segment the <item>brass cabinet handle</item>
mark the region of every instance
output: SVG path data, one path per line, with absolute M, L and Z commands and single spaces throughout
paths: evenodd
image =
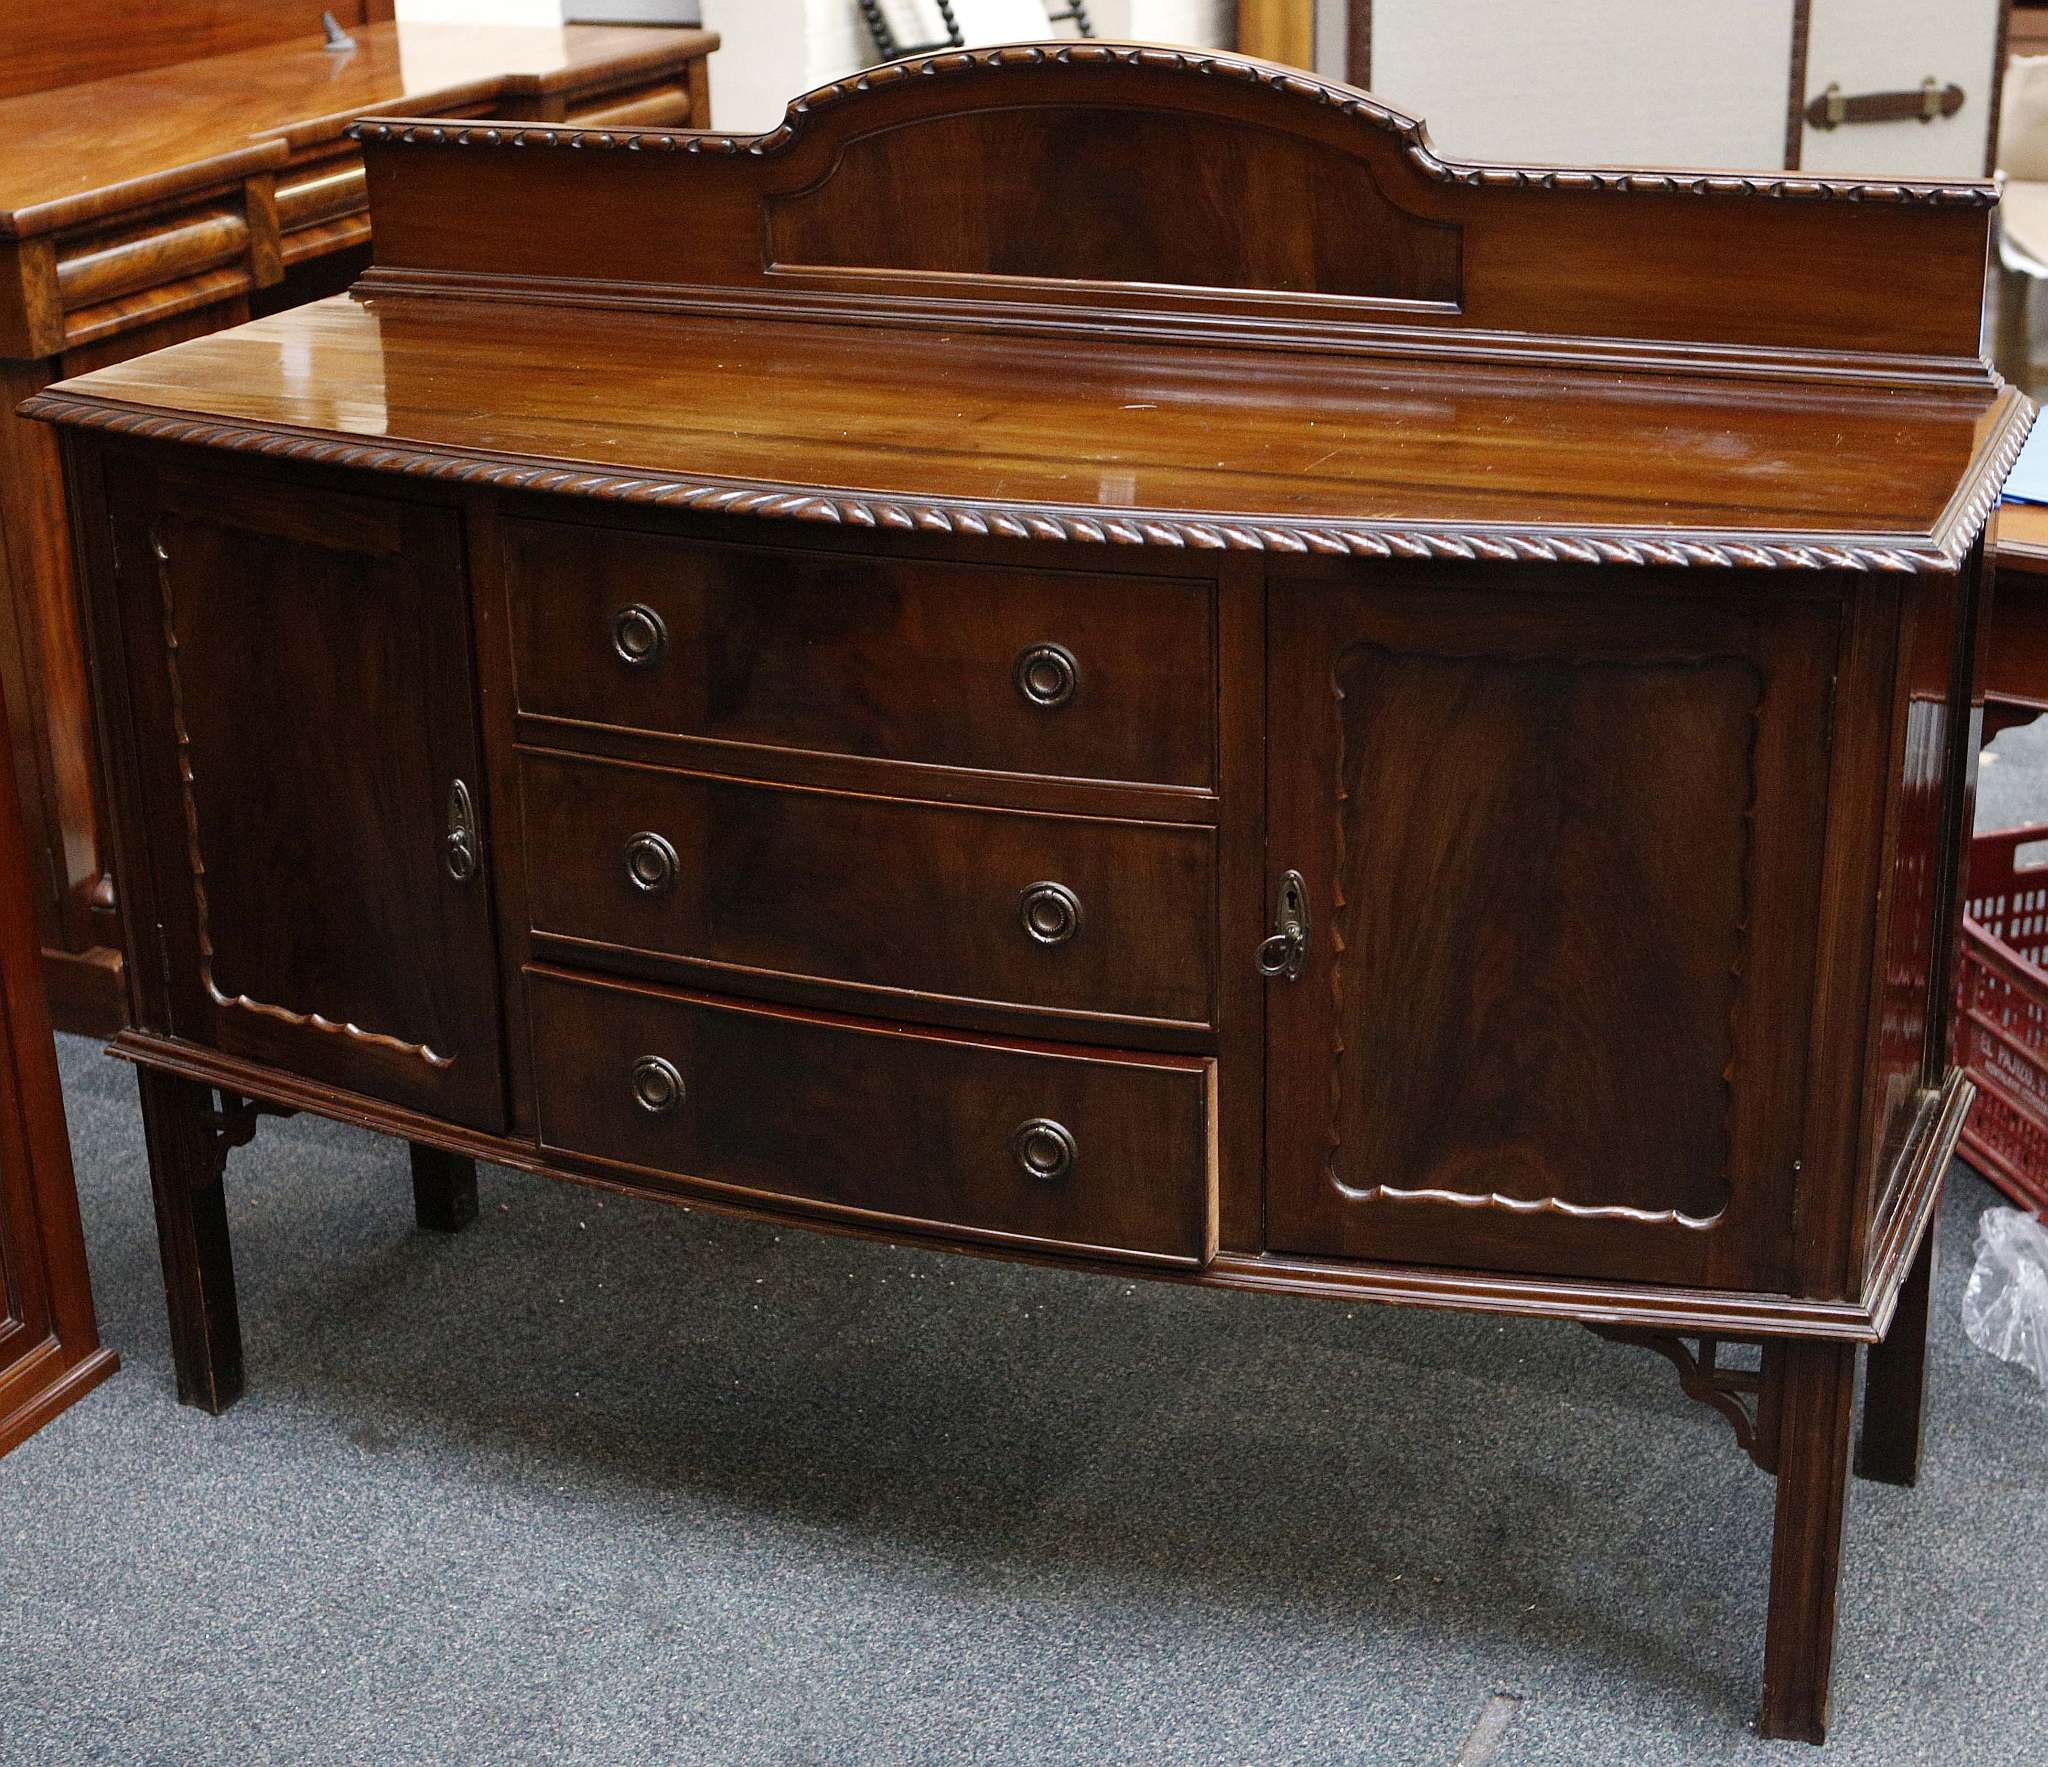
M 1073 891 L 1058 882 L 1042 881 L 1029 886 L 1020 897 L 1020 918 L 1024 931 L 1035 942 L 1050 946 L 1060 945 L 1072 939 L 1080 929 L 1082 918 L 1081 903 Z
M 473 802 L 469 789 L 464 781 L 457 777 L 451 784 L 448 802 L 447 827 L 443 845 L 444 863 L 449 874 L 457 883 L 467 883 L 477 872 L 480 859 L 479 840 Z
M 1020 694 L 1030 703 L 1044 709 L 1056 709 L 1072 699 L 1079 685 L 1079 666 L 1073 654 L 1063 646 L 1053 643 L 1041 643 L 1026 647 L 1017 657 L 1014 667 L 1014 679 Z
M 634 603 L 614 614 L 611 626 L 613 649 L 622 662 L 634 667 L 649 667 L 659 662 L 667 651 L 668 635 L 665 623 L 657 612 L 644 604 Z
M 1805 111 L 1806 122 L 1817 129 L 1831 130 L 1846 123 L 1854 124 L 1915 119 L 1927 124 L 1937 118 L 1953 116 L 1962 108 L 1967 94 L 1953 82 L 1944 87 L 1931 75 L 1917 89 L 1845 96 L 1836 82 L 1812 99 Z
M 643 831 L 630 836 L 624 851 L 627 877 L 636 890 L 647 895 L 664 895 L 674 887 L 678 873 L 678 855 L 672 844 L 658 833 Z
M 1011 1150 L 1020 1168 L 1028 1177 L 1045 1182 L 1056 1182 L 1065 1178 L 1073 1171 L 1078 1159 L 1078 1145 L 1072 1133 L 1062 1124 L 1048 1118 L 1033 1118 L 1020 1124 L 1011 1137 Z
M 636 1060 L 631 1070 L 631 1082 L 634 1099 L 641 1109 L 652 1115 L 661 1116 L 672 1114 L 682 1102 L 686 1089 L 682 1075 L 675 1065 L 663 1057 L 648 1055 Z

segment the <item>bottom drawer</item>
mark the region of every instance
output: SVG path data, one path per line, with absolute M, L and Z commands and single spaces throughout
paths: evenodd
M 573 977 L 560 971 L 527 970 L 541 1141 L 552 1150 L 702 1182 L 749 1198 L 796 1203 L 873 1221 L 1028 1245 L 1197 1265 L 1213 1252 L 1214 1187 L 1210 1127 L 1213 1062 L 1203 1058 L 1129 1055 L 951 1035 Z

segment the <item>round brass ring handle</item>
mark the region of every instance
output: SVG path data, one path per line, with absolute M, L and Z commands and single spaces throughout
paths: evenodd
M 682 1102 L 685 1092 L 684 1079 L 675 1065 L 663 1057 L 643 1056 L 634 1063 L 631 1072 L 633 1094 L 637 1104 L 651 1115 L 661 1116 L 673 1113 Z
M 615 613 L 611 625 L 612 642 L 616 654 L 627 666 L 648 667 L 659 662 L 665 654 L 668 642 L 667 628 L 660 615 L 652 608 L 636 602 Z
M 1057 1182 L 1072 1173 L 1078 1158 L 1078 1146 L 1072 1132 L 1051 1118 L 1028 1119 L 1018 1127 L 1011 1138 L 1011 1148 L 1019 1166 L 1027 1176 L 1045 1182 Z
M 625 845 L 625 862 L 628 879 L 636 890 L 647 895 L 665 894 L 674 887 L 678 873 L 678 856 L 672 844 L 658 833 L 643 831 L 633 835 Z
M 1079 670 L 1075 656 L 1063 646 L 1052 643 L 1030 645 L 1018 655 L 1014 667 L 1014 677 L 1018 690 L 1027 701 L 1044 709 L 1056 709 L 1071 700 L 1078 688 Z
M 1020 918 L 1026 934 L 1037 943 L 1051 946 L 1066 943 L 1080 930 L 1082 915 L 1081 903 L 1073 891 L 1055 881 L 1042 881 L 1029 886 L 1020 897 Z

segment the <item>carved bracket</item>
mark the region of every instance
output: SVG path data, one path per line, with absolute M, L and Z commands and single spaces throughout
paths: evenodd
M 1590 1324 L 1587 1328 L 1605 1339 L 1655 1351 L 1677 1368 L 1684 1395 L 1715 1410 L 1730 1424 L 1738 1444 L 1763 1472 L 1775 1474 L 1777 1468 L 1778 1430 L 1771 1380 L 1774 1346 L 1762 1345 L 1762 1365 L 1756 1370 L 1721 1367 L 1718 1363 L 1719 1340 L 1701 1334 L 1695 1352 L 1679 1334 L 1630 1327 Z
M 217 1089 L 213 1092 L 214 1103 L 199 1113 L 200 1126 L 205 1133 L 210 1167 L 205 1181 L 211 1185 L 222 1181 L 228 1152 L 252 1142 L 260 1118 L 267 1115 L 284 1119 L 297 1114 L 295 1110 Z

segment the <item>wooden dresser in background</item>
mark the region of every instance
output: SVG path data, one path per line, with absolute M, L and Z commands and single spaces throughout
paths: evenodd
M 74 562 L 50 435 L 14 416 L 19 400 L 50 382 L 344 288 L 362 266 L 369 230 L 360 157 L 343 128 L 363 111 L 397 106 L 470 116 L 631 126 L 707 123 L 706 57 L 717 39 L 699 30 L 593 26 L 549 29 L 395 25 L 391 0 L 327 0 L 348 42 L 329 47 L 319 0 L 10 0 L 0 21 L 0 539 L 0 669 L 51 1012 L 60 1028 L 103 1034 L 119 1027 L 124 1010 L 103 803 L 75 605 Z
M 1823 1734 L 1859 1356 L 1870 1364 L 1859 1469 L 1910 1484 L 1918 1465 L 1932 1212 L 1973 1091 L 1947 1058 L 1963 835 L 1972 811 L 1986 521 L 2033 411 L 1977 354 L 1991 187 L 1463 165 L 1370 96 L 1232 56 L 1075 43 L 930 56 L 808 95 L 769 136 L 364 121 L 377 260 L 353 291 L 45 390 L 27 408 L 64 426 L 109 768 L 134 1020 L 114 1046 L 140 1065 L 181 1396 L 217 1411 L 244 1385 L 221 1166 L 263 1110 L 306 1109 L 411 1140 L 423 1219 L 455 1226 L 474 1208 L 470 1158 L 815 1227 L 1219 1287 L 1572 1320 L 1666 1356 L 1759 1468 L 1778 1481 L 1762 1726 L 1773 1737 Z M 1355 1497 L 1397 1528 L 1399 1492 Z
M 88 1276 L 52 1033 L 45 1001 L 23 830 L 13 779 L 0 768 L 0 1451 L 3 1455 L 116 1370 L 115 1354 L 100 1345 Z

